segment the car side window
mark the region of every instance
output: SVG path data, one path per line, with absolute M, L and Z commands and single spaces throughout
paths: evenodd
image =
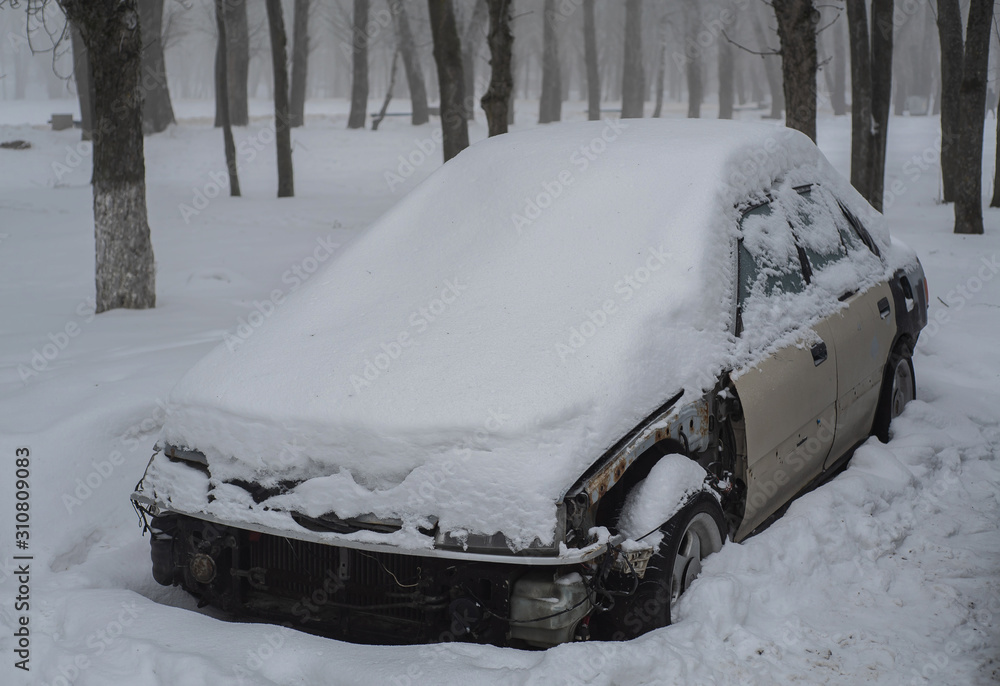
M 818 273 L 829 265 L 847 257 L 847 250 L 833 214 L 820 197 L 814 197 L 814 189 L 811 186 L 797 189 L 792 219 L 794 232 L 805 253 L 812 272 Z M 816 189 L 815 194 L 820 194 Z
M 740 225 L 742 236 L 739 249 L 739 284 L 738 303 L 741 305 L 752 297 L 767 297 L 783 293 L 798 293 L 805 289 L 805 282 L 798 250 L 786 218 L 781 211 L 766 202 L 743 213 Z
M 842 233 L 846 233 L 851 237 L 848 239 L 856 245 L 858 241 L 875 255 L 881 257 L 880 252 L 867 230 L 858 218 L 842 203 L 837 201 L 841 211 L 842 217 L 846 222 L 846 226 L 843 226 Z

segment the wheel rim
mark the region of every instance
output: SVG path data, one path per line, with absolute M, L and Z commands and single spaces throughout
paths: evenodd
M 908 360 L 904 358 L 897 361 L 894 372 L 890 411 L 890 417 L 894 419 L 902 413 L 905 406 L 908 402 L 914 398 L 914 386 L 912 373 Z
M 670 605 L 672 613 L 680 597 L 700 573 L 702 559 L 722 548 L 722 538 L 715 520 L 707 513 L 702 512 L 693 517 L 682 533 L 675 557 L 671 578 Z

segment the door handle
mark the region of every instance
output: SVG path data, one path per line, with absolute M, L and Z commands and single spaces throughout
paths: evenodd
M 814 362 L 814 366 L 818 366 L 827 360 L 828 356 L 828 351 L 826 343 L 821 341 L 811 347 L 812 358 Z
M 883 320 L 890 316 L 891 310 L 890 304 L 888 298 L 884 297 L 878 301 L 878 307 L 880 316 Z

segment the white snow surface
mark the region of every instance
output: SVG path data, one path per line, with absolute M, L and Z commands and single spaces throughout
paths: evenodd
M 690 499 L 693 495 L 703 490 L 707 473 L 703 467 L 686 456 L 674 454 L 664 456 L 652 468 L 647 476 L 628 494 L 618 522 L 618 531 L 632 541 L 642 541 L 656 548 L 663 537 L 657 530 L 663 523 L 671 519 Z
M 186 375 L 172 392 L 161 441 L 205 452 L 215 483 L 237 478 L 253 482 L 306 481 L 292 492 L 255 505 L 240 489 L 213 492 L 214 502 L 177 500 L 167 482 L 150 477 L 148 486 L 160 499 L 186 511 L 279 525 L 277 509 L 349 517 L 366 514 L 402 519 L 410 531 L 435 516 L 443 529 L 506 534 L 514 548 L 553 539 L 556 501 L 601 454 L 681 388 L 692 398 L 714 384 L 722 368 L 740 366 L 733 343 L 734 244 L 740 203 L 780 179 L 794 184 L 817 181 L 844 186 L 815 146 L 801 133 L 768 125 L 696 120 L 606 121 L 533 129 L 480 142 L 461 153 L 394 207 L 246 337 L 230 337 Z M 822 293 L 785 309 L 800 321 L 821 315 Z M 761 341 L 775 334 L 766 317 L 754 328 Z
M 146 140 L 149 212 L 158 269 L 156 309 L 92 314 L 94 242 L 87 147 L 76 162 L 79 131 L 51 132 L 44 124 L 51 112 L 74 111 L 76 101 L 0 105 L 0 140 L 26 139 L 31 150 L 0 152 L 0 467 L 0 640 L 0 684 L 21 685 L 132 686 L 346 686 L 715 684 L 990 684 L 1000 677 L 1000 364 L 1000 210 L 985 208 L 986 236 L 953 236 L 953 206 L 938 204 L 937 117 L 892 117 L 889 128 L 886 208 L 892 231 L 919 253 L 930 283 L 931 322 L 914 351 L 918 397 L 894 423 L 889 444 L 868 440 L 842 475 L 796 502 L 769 530 L 711 556 L 680 605 L 676 624 L 627 643 L 567 644 L 541 653 L 463 644 L 405 647 L 356 646 L 269 624 L 229 622 L 176 588 L 159 587 L 150 576 L 148 537 L 142 537 L 129 500 L 164 421 L 166 396 L 178 380 L 278 288 L 287 296 L 294 288 L 281 277 L 314 253 L 318 239 L 348 244 L 439 164 L 435 157 L 391 189 L 383 176 L 431 136 L 433 128 L 388 118 L 377 133 L 345 130 L 347 104 L 309 101 L 307 126 L 295 130 L 296 198 L 276 200 L 273 149 L 268 147 L 240 169 L 244 198 L 215 197 L 186 223 L 181 210 L 225 168 L 220 134 L 208 120 L 193 121 L 190 112 L 211 114 L 211 104 L 175 102 L 180 124 Z M 30 611 L 13 609 L 20 582 L 14 571 L 14 450 L 22 446 L 31 450 Z M 850 118 L 820 113 L 819 146 L 842 174 L 849 170 Z M 14 668 L 14 632 L 19 616 L 30 617 L 31 673 Z M 238 143 L 260 134 L 269 121 L 259 119 L 235 133 Z M 530 121 L 538 103 L 519 102 L 518 122 Z M 993 182 L 992 155 L 986 154 L 984 189 Z M 995 146 L 995 127 L 986 127 L 986 150 Z M 471 128 L 474 139 L 486 137 L 481 120 Z M 578 103 L 564 111 L 581 118 L 586 108 Z M 251 111 L 267 113 L 272 104 L 261 101 Z

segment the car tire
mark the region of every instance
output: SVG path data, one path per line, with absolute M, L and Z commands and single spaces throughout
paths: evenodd
M 872 432 L 882 443 L 889 442 L 889 430 L 892 419 L 900 415 L 908 402 L 915 398 L 915 378 L 911 354 L 908 346 L 904 343 L 900 343 L 889 357 L 885 367 L 881 393 Z
M 649 561 L 644 577 L 640 580 L 633 595 L 618 600 L 615 606 L 600 623 L 608 628 L 604 637 L 616 640 L 626 640 L 670 624 L 680 597 L 700 572 L 702 561 L 710 554 L 718 551 L 727 538 L 727 527 L 723 512 L 716 499 L 707 492 L 695 497 L 675 516 L 659 529 L 663 536 L 658 549 Z

